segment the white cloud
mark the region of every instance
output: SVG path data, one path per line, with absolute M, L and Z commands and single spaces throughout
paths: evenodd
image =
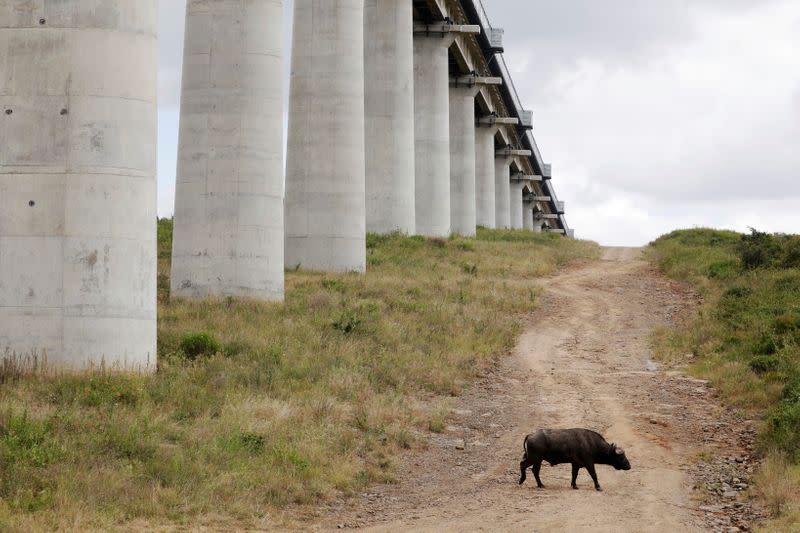
M 489 14 L 498 26 L 506 25 L 506 56 L 521 95 L 536 114 L 536 136 L 546 159 L 555 164 L 554 184 L 561 198 L 568 202 L 567 218 L 581 235 L 609 243 L 641 244 L 670 229 L 700 225 L 746 229 L 747 224 L 766 229 L 800 232 L 800 218 L 792 214 L 800 203 L 800 152 L 795 145 L 798 134 L 800 72 L 795 54 L 800 44 L 800 4 L 788 1 L 748 2 L 701 1 L 648 3 L 624 1 L 525 2 L 524 13 L 548 15 L 525 32 L 515 31 L 521 12 L 508 10 L 513 0 L 499 0 Z M 625 15 L 600 19 L 600 6 Z M 538 61 L 548 55 L 559 59 Z

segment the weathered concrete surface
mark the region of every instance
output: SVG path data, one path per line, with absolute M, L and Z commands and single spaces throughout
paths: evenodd
M 402 232 L 410 235 L 415 233 L 414 125 L 413 25 L 412 0 L 365 0 L 365 92 L 366 134 L 366 222 L 368 231 L 378 233 Z
M 416 234 L 431 237 L 445 237 L 450 235 L 450 172 L 449 91 L 448 48 L 454 40 L 453 35 L 439 36 L 427 36 L 418 33 L 414 38 L 415 147 L 416 219 Z
M 266 300 L 282 300 L 284 292 L 283 229 L 283 193 L 282 0 L 224 1 L 189 0 L 187 6 L 171 283 L 173 295 L 179 297 L 235 296 Z
M 527 230 L 532 231 L 534 226 L 533 207 L 531 203 L 525 202 L 523 205 L 523 229 Z
M 476 146 L 475 99 L 479 86 L 471 87 L 450 87 L 450 207 L 451 233 L 464 236 L 474 236 L 476 232 Z
M 286 237 L 285 266 L 324 271 L 366 271 L 366 261 L 364 63 L 364 0 L 296 0 L 295 5 L 286 178 Z
M 44 353 L 52 366 L 75 369 L 101 364 L 143 370 L 156 368 L 156 186 L 157 0 L 106 1 L 100 10 L 97 2 L 64 0 L 45 2 L 0 1 L 0 123 L 0 356 L 8 349 L 20 356 Z
M 495 136 L 498 131 L 498 126 L 479 126 L 476 130 L 476 224 L 488 228 L 496 228 L 495 192 L 496 172 L 496 157 Z
M 510 225 L 512 229 L 523 229 L 523 195 L 524 183 L 521 181 L 513 181 L 510 185 L 510 207 L 509 211 L 510 215 Z
M 510 168 L 513 158 L 497 156 L 495 160 L 495 228 L 500 229 L 509 229 L 511 226 L 510 203 Z

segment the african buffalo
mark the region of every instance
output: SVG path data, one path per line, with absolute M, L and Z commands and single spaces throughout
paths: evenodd
M 520 465 L 520 485 L 526 480 L 526 469 L 531 467 L 539 489 L 544 487 L 539 477 L 542 460 L 553 466 L 565 463 L 572 463 L 572 488 L 577 490 L 576 479 L 580 468 L 586 468 L 593 480 L 597 491 L 602 490 L 598 482 L 595 468 L 596 464 L 610 465 L 618 470 L 630 470 L 631 466 L 623 450 L 614 444 L 610 444 L 598 433 L 585 429 L 542 429 L 526 436 L 524 442 L 524 455 Z

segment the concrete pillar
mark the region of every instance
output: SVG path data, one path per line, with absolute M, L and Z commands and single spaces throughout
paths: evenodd
M 412 0 L 366 0 L 364 22 L 366 145 L 366 222 L 368 231 L 383 234 L 397 231 L 408 234 L 415 234 L 414 121 L 414 88 Z
M 519 230 L 523 229 L 523 195 L 524 183 L 520 181 L 514 181 L 510 183 L 510 228 Z
M 80 0 L 62 0 L 45 2 L 3 2 L 0 6 L 0 235 L 0 359 L 7 351 L 20 357 L 39 355 L 55 368 L 78 369 L 96 365 L 133 370 L 155 370 L 156 359 L 156 197 L 157 0 L 118 0 L 99 3 Z
M 498 229 L 511 229 L 510 201 L 510 166 L 514 157 L 497 156 L 495 162 L 495 227 Z
M 543 227 L 544 223 L 541 219 L 538 219 L 534 218 L 533 225 L 533 231 L 536 233 L 540 233 L 543 231 Z
M 189 298 L 232 296 L 268 300 L 282 300 L 284 292 L 283 215 L 282 0 L 221 1 L 189 0 L 187 4 L 181 114 L 178 157 L 171 283 L 173 296 Z
M 450 216 L 452 233 L 464 236 L 474 236 L 476 232 L 476 139 L 475 112 L 475 97 L 480 89 L 476 86 L 471 87 L 450 87 Z
M 431 237 L 445 237 L 450 235 L 450 166 L 449 97 L 449 64 L 448 49 L 454 40 L 453 34 L 428 36 L 418 33 L 414 39 L 415 142 L 416 224 L 416 234 Z
M 525 202 L 523 205 L 523 229 L 530 231 L 532 231 L 534 226 L 533 207 L 531 203 Z
M 498 126 L 479 126 L 476 131 L 476 224 L 491 229 L 496 227 L 495 191 L 496 171 L 496 159 L 495 136 L 499 130 Z
M 288 267 L 337 272 L 353 271 L 362 272 L 366 269 L 364 65 L 364 0 L 295 0 L 286 179 L 286 240 L 285 263 Z

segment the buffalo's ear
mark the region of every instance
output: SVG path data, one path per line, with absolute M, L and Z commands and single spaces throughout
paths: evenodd
M 617 455 L 624 455 L 624 450 L 620 448 L 615 448 L 615 451 Z

